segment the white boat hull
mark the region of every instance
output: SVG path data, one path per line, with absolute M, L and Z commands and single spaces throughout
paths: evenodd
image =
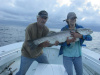
M 38 64 L 36 61 L 32 63 L 31 67 L 29 69 L 26 74 L 27 75 L 48 75 L 46 74 L 51 75 L 63 75 L 63 74 L 67 75 L 63 66 L 63 62 L 62 55 L 58 57 L 59 48 L 61 47 L 58 46 L 52 46 L 54 47 L 50 47 L 44 48 L 44 52 L 46 55 L 50 64 Z M 21 50 L 20 52 L 21 48 L 21 47 L 23 43 L 24 42 L 19 42 L 21 43 L 17 43 L 1 47 L 0 48 L 0 75 L 7 75 L 11 73 L 11 71 L 13 75 L 15 75 L 15 73 L 19 70 L 20 62 Z M 98 54 L 94 52 L 89 50 L 90 49 L 82 48 L 83 59 L 84 71 L 84 75 L 100 75 L 100 62 L 99 57 L 100 59 L 100 54 Z M 74 75 L 75 75 L 75 71 L 74 70 Z M 39 70 L 42 69 L 41 71 Z

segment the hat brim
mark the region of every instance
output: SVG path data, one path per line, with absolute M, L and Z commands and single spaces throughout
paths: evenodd
M 77 19 L 77 17 L 70 17 L 72 18 L 68 18 L 71 19 Z M 63 22 L 67 20 L 69 19 L 65 19 L 64 21 L 63 19 Z
M 76 17 L 71 17 L 67 19 L 76 19 L 78 17 L 74 16 Z
M 63 22 L 67 20 L 66 18 L 64 21 L 63 19 Z

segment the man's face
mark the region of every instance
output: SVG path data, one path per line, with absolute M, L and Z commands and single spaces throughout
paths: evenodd
M 41 25 L 45 25 L 46 21 L 47 21 L 47 17 L 43 17 L 39 16 L 37 19 L 38 24 Z

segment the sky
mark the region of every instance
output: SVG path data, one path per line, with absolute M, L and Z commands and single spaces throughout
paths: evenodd
M 3 23 L 9 24 L 10 23 L 14 24 L 15 22 L 15 24 L 19 23 L 24 24 L 32 23 L 37 21 L 36 17 L 39 11 L 44 10 L 46 10 L 48 12 L 49 16 L 48 20 L 46 24 L 49 27 L 54 28 L 52 27 L 57 28 L 55 27 L 59 28 L 64 27 L 62 26 L 67 25 L 65 24 L 67 23 L 62 21 L 67 18 L 67 14 L 70 12 L 75 12 L 77 16 L 77 22 L 79 25 L 88 26 L 93 28 L 96 27 L 98 28 L 100 25 L 100 0 L 0 0 L 0 22 Z

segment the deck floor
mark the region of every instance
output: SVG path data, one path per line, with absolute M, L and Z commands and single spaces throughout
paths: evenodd
M 35 61 L 34 61 L 28 70 L 26 74 L 27 75 L 67 75 L 67 73 L 66 73 L 64 68 L 62 64 L 42 64 Z M 14 75 L 15 75 L 18 70 L 19 70 L 20 62 L 20 57 L 18 58 L 15 60 L 14 59 L 15 63 L 10 66 L 12 69 L 12 71 L 14 71 L 13 74 Z M 100 75 L 98 74 L 93 73 L 93 71 L 87 66 L 83 64 L 83 75 Z M 75 73 L 74 67 L 73 70 L 73 75 L 77 75 Z M 0 74 L 3 75 L 7 75 L 5 74 Z M 16 71 L 13 70 L 18 69 Z M 13 62 L 13 61 L 12 60 L 12 62 Z
M 42 64 L 35 61 L 34 61 L 27 72 L 26 75 L 67 75 L 67 73 L 66 73 L 64 68 L 63 65 L 59 64 Z M 93 74 L 89 68 L 85 65 L 83 65 L 83 75 L 100 75 L 98 74 Z M 13 68 L 14 66 L 14 70 L 16 66 L 17 70 L 12 74 L 15 75 L 16 73 L 19 69 L 20 61 L 18 58 L 15 63 L 11 66 Z M 73 75 L 76 75 L 74 68 L 73 69 Z
M 32 64 L 28 71 L 27 71 L 26 75 L 67 75 L 67 74 L 64 67 L 62 66 L 64 65 L 54 64 L 42 64 L 34 63 L 37 65 Z M 84 65 L 83 71 L 83 75 L 94 75 L 90 72 L 92 71 L 89 71 Z M 73 69 L 73 75 L 76 75 L 74 68 Z
M 39 62 L 39 65 L 36 61 L 34 62 L 33 63 L 30 67 L 26 74 L 27 75 L 64 75 L 64 73 L 66 73 L 65 70 L 62 64 L 63 64 L 62 60 L 63 61 L 62 57 L 64 56 L 58 56 L 58 49 L 54 48 L 46 48 L 45 47 L 44 52 L 46 55 L 50 64 L 40 64 Z M 92 73 L 90 69 L 85 65 L 83 63 L 83 75 L 98 75 L 93 73 Z M 77 75 L 76 74 L 73 66 L 73 75 Z M 66 75 L 68 74 L 65 74 Z

